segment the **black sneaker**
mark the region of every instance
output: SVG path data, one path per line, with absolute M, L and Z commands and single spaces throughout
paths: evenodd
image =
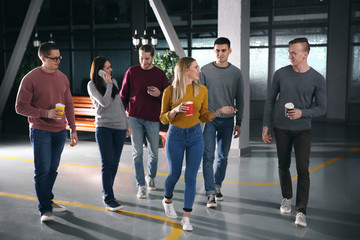
M 122 207 L 123 209 L 123 206 L 119 204 L 116 200 L 112 200 L 114 201 L 111 201 L 107 203 L 105 203 L 105 208 L 110 211 L 116 211 L 121 209 Z
M 217 207 L 217 204 L 215 198 L 215 194 L 212 194 L 208 196 L 207 206 L 208 208 L 213 207 Z
M 215 199 L 218 201 L 223 201 L 224 199 L 224 198 L 220 190 L 221 189 L 216 187 L 215 190 Z

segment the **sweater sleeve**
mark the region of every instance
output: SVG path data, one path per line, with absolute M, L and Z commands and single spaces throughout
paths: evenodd
M 129 68 L 125 74 L 122 84 L 122 87 L 120 91 L 120 96 L 124 106 L 125 110 L 129 110 L 129 106 L 130 88 L 130 84 L 131 72 Z
M 74 110 L 74 104 L 72 96 L 70 91 L 70 87 L 69 86 L 66 90 L 65 95 L 65 113 L 68 124 L 70 126 L 71 132 L 72 133 L 76 133 L 75 115 Z
M 166 88 L 163 94 L 162 99 L 161 111 L 160 116 L 160 120 L 164 125 L 168 124 L 171 120 L 169 116 L 171 109 L 171 103 L 172 87 L 167 87 L 169 88 Z
M 278 71 L 276 72 L 275 73 L 272 82 L 270 90 L 269 90 L 267 98 L 265 103 L 263 121 L 263 126 L 267 126 L 269 127 L 272 114 L 276 100 L 277 97 L 280 90 L 278 75 Z
M 15 108 L 17 113 L 24 116 L 35 118 L 42 118 L 42 117 L 46 118 L 47 116 L 47 109 L 36 108 L 31 105 L 31 102 L 34 96 L 33 95 L 33 90 L 34 86 L 33 86 L 31 78 L 31 74 L 27 74 L 23 79 L 20 85 L 17 96 Z
M 236 103 L 236 109 L 238 110 L 236 113 L 236 125 L 237 125 L 241 126 L 242 118 L 243 118 L 244 102 L 244 86 L 242 74 L 240 71 L 235 97 Z
M 110 104 L 112 91 L 113 83 L 107 83 L 106 86 L 106 90 L 104 95 L 103 95 L 97 90 L 95 85 L 94 83 L 90 81 L 88 84 L 88 90 L 89 96 L 97 102 L 101 106 L 105 108 Z
M 160 91 L 160 95 L 158 97 L 159 101 L 162 101 L 162 98 L 164 90 L 169 86 L 168 80 L 164 72 L 162 70 L 161 81 L 161 89 L 159 89 Z
M 200 121 L 203 122 L 207 122 L 212 121 L 211 117 L 211 112 L 208 111 L 208 91 L 206 87 L 204 86 L 202 86 L 204 90 L 204 92 L 202 102 L 200 112 Z
M 321 76 L 320 76 L 317 82 L 314 93 L 315 100 L 315 104 L 309 109 L 301 109 L 302 111 L 302 117 L 307 117 L 312 118 L 321 116 L 325 114 L 326 112 L 327 103 L 326 88 L 326 83 L 325 79 Z

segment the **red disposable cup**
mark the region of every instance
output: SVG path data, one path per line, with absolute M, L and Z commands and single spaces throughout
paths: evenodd
M 192 116 L 193 114 L 193 103 L 192 101 L 188 101 L 183 104 L 188 107 L 188 110 L 186 112 L 186 116 Z

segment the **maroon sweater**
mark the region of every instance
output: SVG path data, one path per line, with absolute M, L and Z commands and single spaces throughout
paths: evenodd
M 29 127 L 31 128 L 54 132 L 58 132 L 66 128 L 66 123 L 65 116 L 60 120 L 51 119 L 47 118 L 47 111 L 54 108 L 56 103 L 61 103 L 65 105 L 65 115 L 73 134 L 76 132 L 74 110 L 74 106 L 69 86 L 69 82 L 65 74 L 58 70 L 52 73 L 45 72 L 39 67 L 29 72 L 23 79 L 19 88 L 16 103 L 16 112 L 21 115 L 28 116 Z
M 140 65 L 136 65 L 129 68 L 126 73 L 123 80 L 122 87 L 120 93 L 123 104 L 125 108 L 128 112 L 129 116 L 149 121 L 157 122 L 161 121 L 159 119 L 161 108 L 162 93 L 168 86 L 168 81 L 166 77 L 165 72 L 155 66 L 149 70 L 143 70 Z M 158 88 L 161 93 L 159 97 L 153 97 L 147 93 L 147 86 L 154 86 Z

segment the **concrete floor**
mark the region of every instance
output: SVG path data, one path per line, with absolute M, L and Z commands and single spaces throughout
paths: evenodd
M 125 205 L 122 211 L 110 212 L 105 210 L 102 200 L 99 152 L 92 134 L 80 133 L 80 141 L 77 147 L 72 148 L 67 144 L 64 150 L 54 189 L 55 200 L 67 207 L 68 211 L 63 213 L 55 213 L 55 221 L 41 224 L 38 211 L 33 179 L 33 161 L 32 148 L 27 136 L 21 135 L 0 135 L 0 239 L 136 239 L 208 239 L 314 239 L 318 240 L 353 239 L 360 239 L 360 182 L 358 178 L 360 166 L 360 126 L 347 127 L 342 125 L 315 124 L 310 167 L 311 175 L 311 186 L 307 217 L 308 228 L 295 227 L 294 207 L 291 215 L 280 215 L 279 205 L 282 198 L 278 181 L 276 149 L 274 143 L 266 145 L 260 141 L 261 129 L 256 125 L 251 130 L 251 154 L 242 158 L 230 156 L 227 174 L 222 190 L 225 200 L 219 203 L 216 209 L 207 209 L 201 169 L 198 174 L 197 193 L 191 219 L 194 230 L 190 232 L 183 232 L 180 225 L 180 218 L 175 221 L 166 218 L 161 203 L 163 195 L 164 182 L 168 172 L 167 162 L 164 152 L 159 148 L 158 175 L 156 179 L 157 191 L 151 192 L 147 199 L 137 199 L 131 153 L 131 146 L 127 143 L 124 148 L 114 189 L 116 197 Z M 182 177 L 176 186 L 173 200 L 178 215 L 182 216 L 184 181 Z M 295 167 L 293 163 L 291 167 L 292 176 L 296 176 Z M 296 189 L 296 180 L 292 183 Z

